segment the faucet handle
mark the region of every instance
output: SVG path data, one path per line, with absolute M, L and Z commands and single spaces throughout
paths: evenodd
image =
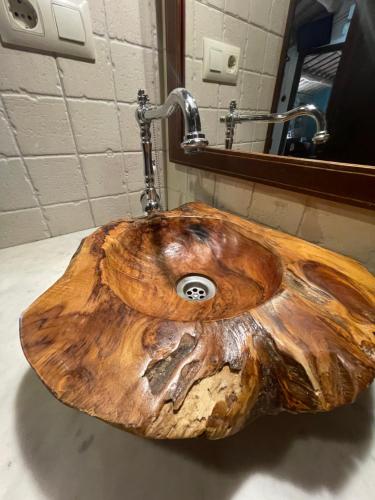
M 233 116 L 234 114 L 237 110 L 237 101 L 235 100 L 231 100 L 229 104 L 229 108 L 228 112 L 225 116 L 221 116 L 218 120 L 222 123 L 226 123 L 228 121 L 229 121 L 233 120 Z
M 237 104 L 236 100 L 231 100 L 229 106 L 229 110 L 231 113 L 235 111 L 237 108 Z
M 138 104 L 142 106 L 145 106 L 149 101 L 149 97 L 145 92 L 143 89 L 139 89 L 138 92 L 137 96 Z

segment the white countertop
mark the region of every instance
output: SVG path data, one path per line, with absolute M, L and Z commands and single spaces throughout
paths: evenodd
M 18 319 L 21 312 L 62 274 L 82 237 L 92 231 L 88 230 L 0 251 L 0 500 L 230 500 L 298 500 L 311 499 L 370 500 L 375 494 L 374 390 L 365 392 L 356 404 L 325 415 L 283 415 L 260 419 L 232 438 L 212 442 L 204 440 L 165 442 L 148 441 L 128 434 L 61 404 L 49 393 L 29 367 L 22 353 L 18 333 Z

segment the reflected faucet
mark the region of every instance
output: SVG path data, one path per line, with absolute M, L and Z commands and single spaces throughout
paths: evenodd
M 287 122 L 299 116 L 305 115 L 315 119 L 317 130 L 312 140 L 313 140 L 314 144 L 321 144 L 327 142 L 330 136 L 327 130 L 327 126 L 325 116 L 315 105 L 310 104 L 298 107 L 284 113 L 262 114 L 252 113 L 254 114 L 240 114 L 237 110 L 237 104 L 235 100 L 231 100 L 229 107 L 229 112 L 224 116 L 220 117 L 220 122 L 226 124 L 225 141 L 225 145 L 226 149 L 232 149 L 235 129 L 236 125 L 243 122 L 252 121 L 256 121 L 272 123 L 278 123 Z
M 208 144 L 206 137 L 201 131 L 201 122 L 198 107 L 194 98 L 185 88 L 177 88 L 171 91 L 164 103 L 160 106 L 154 107 L 149 104 L 149 98 L 142 89 L 138 90 L 138 106 L 136 112 L 136 118 L 140 128 L 141 141 L 144 161 L 145 188 L 141 196 L 141 202 L 144 213 L 148 214 L 154 211 L 160 210 L 160 198 L 155 188 L 155 168 L 152 157 L 151 121 L 157 119 L 165 119 L 169 117 L 179 108 L 182 110 L 184 121 L 184 136 L 181 146 L 185 153 L 190 154 L 200 152 L 206 148 Z

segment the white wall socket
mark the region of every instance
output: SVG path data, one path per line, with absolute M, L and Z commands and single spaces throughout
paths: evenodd
M 241 51 L 240 47 L 227 44 L 213 39 L 203 38 L 203 80 L 205 81 L 236 85 L 238 74 Z
M 95 60 L 95 53 L 89 8 L 87 0 L 0 0 L 0 34 L 2 42 L 7 45 L 34 51 L 39 51 L 93 61 Z

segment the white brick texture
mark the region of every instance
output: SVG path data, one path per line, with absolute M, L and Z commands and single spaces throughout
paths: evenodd
M 108 27 L 108 32 L 110 37 L 115 39 L 124 40 L 133 44 L 150 47 L 156 47 L 156 41 L 157 37 L 156 28 L 156 18 L 155 1 L 151 0 L 121 0 L 121 2 L 117 0 L 105 0 L 105 4 L 107 13 Z
M 120 218 L 126 216 L 131 216 L 130 208 L 129 199 L 126 194 L 122 194 L 116 196 L 106 197 L 95 199 L 91 202 L 92 206 L 95 224 L 98 226 Z
M 80 157 L 86 179 L 89 196 L 93 198 L 124 193 L 126 190 L 124 162 L 122 155 L 122 153 L 99 154 Z
M 41 157 L 29 158 L 25 160 L 31 178 L 34 186 L 39 195 L 40 202 L 44 205 L 60 203 L 71 201 L 81 200 L 86 197 L 86 193 L 78 159 L 73 156 L 60 156 L 56 157 Z
M 58 58 L 58 64 L 61 72 L 65 95 L 73 97 L 85 97 L 95 99 L 114 99 L 114 88 L 112 78 L 112 67 L 109 46 L 105 39 L 100 38 L 96 38 L 95 42 L 96 58 L 95 63 L 88 63 L 65 58 Z
M 7 48 L 0 44 L 0 91 L 16 91 L 40 94 L 57 95 L 61 95 L 61 90 L 55 61 L 52 56 L 45 55 Z
M 67 203 L 45 207 L 44 212 L 50 228 L 52 236 L 56 236 L 71 232 L 78 231 L 88 228 L 93 227 L 94 223 L 91 214 L 88 201 L 78 201 L 80 202 Z
M 111 49 L 113 64 L 115 69 L 114 73 L 117 97 L 118 101 L 129 102 L 136 102 L 138 89 L 145 89 L 150 98 L 151 102 L 155 103 L 159 101 L 160 94 L 158 78 L 158 71 L 156 65 L 156 53 L 151 49 L 145 48 L 119 42 L 111 42 Z
M 72 126 L 77 143 L 78 151 L 82 153 L 104 152 L 108 150 L 115 151 L 121 151 L 121 142 L 115 103 L 111 102 L 106 102 L 79 100 L 74 100 L 68 99 L 68 105 L 72 121 Z
M 32 186 L 22 162 L 20 158 L 15 158 L 7 160 L 4 159 L 0 160 L 0 210 L 7 211 L 34 207 L 38 205 Z
M 74 153 L 75 150 L 73 137 L 64 101 L 62 98 L 45 97 L 31 97 L 20 95 L 13 95 L 3 94 L 3 100 L 11 122 L 14 128 L 14 132 L 22 154 L 27 155 L 59 154 Z
M 12 133 L 10 125 L 7 119 L 3 107 L 0 102 L 0 156 L 17 156 L 17 151 L 16 144 Z
M 50 235 L 42 215 L 40 208 L 29 209 L 4 213 L 0 213 L 0 248 L 3 248 L 46 238 Z
M 139 129 L 134 114 L 138 88 L 144 88 L 153 103 L 160 103 L 159 67 L 162 51 L 160 27 L 158 32 L 157 24 L 161 19 L 161 0 L 89 0 L 96 54 L 94 63 L 13 49 L 0 46 L 0 247 L 5 247 L 92 227 L 125 216 L 141 214 L 140 193 L 144 185 Z M 165 151 L 160 125 L 156 124 L 155 147 Z M 161 185 L 165 187 L 164 172 L 165 156 L 160 151 Z

